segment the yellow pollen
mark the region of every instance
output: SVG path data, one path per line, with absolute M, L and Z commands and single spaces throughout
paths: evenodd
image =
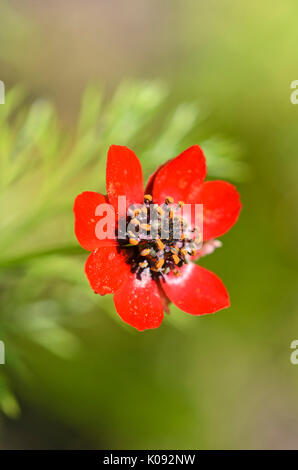
M 173 273 L 175 276 L 181 276 L 181 275 L 180 271 L 176 270 L 174 270 Z
M 138 245 L 139 241 L 137 239 L 131 238 L 130 237 L 129 242 L 130 244 L 134 245 Z
M 175 264 L 178 264 L 180 261 L 179 257 L 175 254 L 173 254 L 172 257 L 174 261 Z
M 183 201 L 179 201 L 178 204 L 180 207 L 183 207 L 184 203 Z
M 174 215 L 174 211 L 171 209 L 169 213 L 169 218 L 172 219 Z
M 165 200 L 166 203 L 169 204 L 173 203 L 174 201 L 174 200 L 171 196 L 167 196 Z
M 139 215 L 140 214 L 140 210 L 138 207 L 136 210 L 135 208 L 134 215 L 135 217 Z
M 157 239 L 156 242 L 157 246 L 159 250 L 163 250 L 164 249 L 164 245 L 162 241 L 159 239 Z
M 159 269 L 163 266 L 164 262 L 164 259 L 163 258 L 159 259 L 159 260 L 156 264 L 156 268 Z
M 141 256 L 145 256 L 149 255 L 150 252 L 150 248 L 146 248 L 148 249 L 144 249 L 140 252 Z
M 152 201 L 152 196 L 148 194 L 147 193 L 144 197 L 144 200 L 151 201 Z
M 139 266 L 142 268 L 146 268 L 148 266 L 148 262 L 146 260 L 143 262 L 139 262 Z
M 188 253 L 186 249 L 184 248 L 183 248 L 179 251 L 185 256 L 187 256 Z

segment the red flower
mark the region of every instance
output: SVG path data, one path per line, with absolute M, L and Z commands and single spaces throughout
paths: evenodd
M 107 196 L 92 192 L 84 192 L 76 198 L 74 206 L 76 236 L 82 247 L 91 252 L 86 262 L 85 271 L 92 289 L 101 295 L 114 294 L 114 301 L 117 312 L 124 321 L 139 330 L 159 327 L 163 319 L 164 311 L 168 311 L 168 304 L 172 302 L 185 312 L 195 315 L 213 313 L 230 305 L 228 293 L 222 282 L 216 275 L 204 268 L 191 262 L 192 258 L 200 256 L 213 240 L 227 232 L 237 221 L 241 207 L 239 194 L 232 184 L 219 180 L 204 182 L 206 175 L 206 164 L 204 154 L 199 146 L 192 146 L 181 154 L 158 168 L 148 181 L 144 196 L 142 171 L 140 163 L 134 152 L 125 147 L 111 146 L 108 153 L 106 176 Z M 129 220 L 136 225 L 141 225 L 141 211 L 146 218 L 145 228 L 150 225 L 146 209 L 149 203 L 155 203 L 156 210 L 162 210 L 160 204 L 164 203 L 170 207 L 173 200 L 191 204 L 203 204 L 203 235 L 205 244 L 200 252 L 196 252 L 196 240 L 189 238 L 183 238 L 177 243 L 159 238 L 154 240 L 127 234 L 126 240 L 99 240 L 95 233 L 99 218 L 96 214 L 96 208 L 102 203 L 111 203 L 117 214 L 118 206 L 118 195 L 127 197 L 127 207 L 133 204 L 140 204 L 142 208 L 130 213 Z

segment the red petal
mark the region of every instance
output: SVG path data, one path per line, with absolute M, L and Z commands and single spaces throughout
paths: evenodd
M 109 294 L 113 293 L 122 286 L 122 285 L 127 279 L 130 273 L 130 267 L 125 261 L 125 253 L 114 246 L 100 248 L 91 253 L 86 261 L 85 272 L 92 288 L 95 292 L 101 295 Z
M 203 205 L 204 223 L 203 227 L 204 235 L 204 240 L 208 240 L 213 238 L 217 238 L 227 232 L 235 223 L 238 219 L 241 207 L 240 196 L 235 187 L 227 182 L 218 180 L 204 183 L 201 192 L 200 201 Z
M 163 319 L 163 304 L 159 294 L 158 288 L 155 282 L 150 277 L 145 279 L 139 280 L 133 275 L 131 275 L 128 281 L 114 294 L 114 302 L 117 311 L 122 320 L 140 331 L 159 327 Z
M 153 190 L 153 186 L 155 178 L 158 173 L 161 169 L 163 167 L 168 163 L 165 163 L 156 168 L 156 170 L 149 176 L 145 189 L 145 194 L 150 194 L 152 195 Z
M 181 276 L 176 276 L 171 273 L 166 277 L 166 282 L 162 286 L 170 300 L 183 311 L 195 315 L 199 315 L 213 313 L 219 310 L 230 306 L 228 293 L 223 283 L 215 274 L 200 266 L 190 263 L 180 268 Z
M 125 196 L 127 201 L 127 209 L 131 204 L 138 203 L 143 203 L 144 190 L 143 185 L 143 178 L 141 165 L 137 157 L 134 152 L 126 147 L 113 145 L 109 148 L 108 155 L 106 173 L 106 178 L 107 192 L 110 202 L 114 207 L 117 212 L 118 208 L 118 196 Z
M 102 246 L 108 246 L 106 245 L 116 244 L 116 241 L 110 240 L 101 240 L 96 237 L 95 230 L 97 223 L 101 217 L 95 216 L 95 212 L 98 205 L 109 202 L 104 195 L 94 192 L 87 191 L 78 195 L 75 200 L 73 209 L 75 216 L 75 234 L 81 246 L 85 249 L 91 251 Z
M 186 150 L 178 156 L 161 167 L 157 174 L 153 174 L 148 184 L 152 184 L 152 179 L 153 177 L 153 198 L 155 203 L 163 203 L 166 197 L 170 196 L 174 198 L 175 202 L 182 201 L 186 203 L 193 203 L 197 202 L 199 193 L 203 182 L 206 176 L 206 164 L 204 155 L 201 148 L 197 145 L 195 145 Z

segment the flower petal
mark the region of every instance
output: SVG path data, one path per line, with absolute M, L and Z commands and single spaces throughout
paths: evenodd
M 222 281 L 212 272 L 200 266 L 190 263 L 183 266 L 180 271 L 181 276 L 176 276 L 171 273 L 167 276 L 165 282 L 162 286 L 170 300 L 178 307 L 185 312 L 195 315 L 199 315 L 213 313 L 219 310 L 230 306 L 229 295 Z
M 73 209 L 75 216 L 75 234 L 81 246 L 85 249 L 91 251 L 102 246 L 116 244 L 116 241 L 105 239 L 101 240 L 96 237 L 96 224 L 101 218 L 95 215 L 96 209 L 100 204 L 107 204 L 108 202 L 106 196 L 95 192 L 87 191 L 78 195 L 75 200 Z
M 144 191 L 142 170 L 140 162 L 134 152 L 126 147 L 113 145 L 109 148 L 108 155 L 106 173 L 106 180 L 107 192 L 110 202 L 114 207 L 117 212 L 118 208 L 118 196 L 125 196 L 127 204 L 126 205 L 127 209 L 131 204 L 137 203 L 141 204 L 143 201 Z
M 170 196 L 174 198 L 175 202 L 182 201 L 186 203 L 196 203 L 199 195 L 202 184 L 206 176 L 206 166 L 205 157 L 201 148 L 197 145 L 196 145 L 189 148 L 179 155 L 161 167 L 157 173 L 152 175 L 149 181 L 149 185 L 153 183 L 153 200 L 157 203 L 163 203 L 166 197 Z
M 240 196 L 235 187 L 231 184 L 227 182 L 219 180 L 206 182 L 203 185 L 200 197 L 200 201 L 203 205 L 203 214 L 204 219 L 203 226 L 203 232 L 204 240 L 207 240 L 219 237 L 225 233 L 234 225 L 238 218 L 241 208 Z
M 122 320 L 140 331 L 159 327 L 163 319 L 163 304 L 158 289 L 157 284 L 149 277 L 140 280 L 136 279 L 135 275 L 131 275 L 127 281 L 114 295 L 114 302 L 117 311 Z
M 103 295 L 110 294 L 117 291 L 127 279 L 130 273 L 130 268 L 126 261 L 125 255 L 123 251 L 119 251 L 119 248 L 112 246 L 100 248 L 90 254 L 86 262 L 85 270 L 88 280 L 94 292 Z
M 153 186 L 155 178 L 158 173 L 161 169 L 163 167 L 168 163 L 164 163 L 156 168 L 154 172 L 150 175 L 149 176 L 148 180 L 146 184 L 145 190 L 145 194 L 151 194 L 152 196 L 153 190 Z

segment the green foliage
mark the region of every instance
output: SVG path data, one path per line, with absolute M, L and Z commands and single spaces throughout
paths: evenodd
M 3 412 L 10 416 L 17 416 L 20 409 L 8 383 L 15 372 L 26 380 L 29 374 L 24 356 L 24 341 L 38 345 L 63 359 L 72 359 L 80 349 L 80 341 L 72 331 L 71 325 L 84 325 L 87 319 L 82 315 L 96 304 L 103 311 L 112 312 L 112 317 L 118 322 L 118 318 L 110 307 L 109 300 L 93 295 L 86 282 L 83 271 L 83 263 L 86 255 L 74 239 L 72 206 L 75 195 L 84 190 L 105 191 L 105 162 L 107 149 L 111 143 L 126 145 L 133 148 L 140 157 L 147 177 L 159 164 L 196 142 L 201 143 L 206 152 L 209 166 L 209 176 L 243 180 L 247 173 L 245 165 L 239 158 L 239 148 L 226 139 L 208 137 L 203 115 L 194 103 L 183 103 L 170 110 L 167 102 L 168 90 L 164 84 L 155 83 L 126 83 L 120 86 L 110 100 L 104 100 L 101 88 L 90 86 L 84 94 L 75 132 L 65 128 L 59 121 L 55 108 L 52 103 L 42 100 L 24 104 L 25 94 L 21 89 L 15 88 L 8 93 L 5 106 L 0 109 L 1 136 L 0 145 L 0 203 L 1 207 L 0 232 L 0 289 L 1 295 L 0 337 L 5 343 L 10 360 L 0 370 L 0 406 Z

